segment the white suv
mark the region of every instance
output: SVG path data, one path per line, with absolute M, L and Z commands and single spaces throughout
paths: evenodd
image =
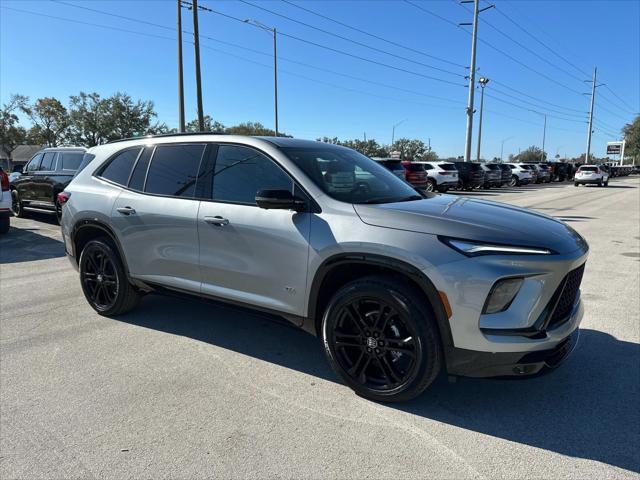
M 588 184 L 595 184 L 600 187 L 604 185 L 605 187 L 608 186 L 609 174 L 597 165 L 582 165 L 576 172 L 574 179 L 574 184 L 577 188 L 581 184 L 585 185 Z
M 423 165 L 428 177 L 428 184 L 426 190 L 431 191 L 437 190 L 442 193 L 446 193 L 449 188 L 457 187 L 458 183 L 458 172 L 455 164 L 448 162 L 421 162 L 419 161 L 414 163 Z
M 525 185 L 530 183 L 533 181 L 532 172 L 522 164 L 515 163 L 511 163 L 507 165 L 512 169 L 512 179 L 509 185 L 510 187 Z

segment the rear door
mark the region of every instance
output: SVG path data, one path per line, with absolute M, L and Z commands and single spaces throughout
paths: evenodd
M 301 195 L 292 179 L 277 163 L 260 151 L 243 145 L 221 144 L 219 148 L 213 172 L 209 179 L 211 183 L 210 200 L 202 202 L 198 216 L 198 224 L 201 270 L 203 279 L 202 292 L 214 296 L 298 315 L 304 311 L 309 243 L 310 213 L 298 213 L 288 210 L 267 210 L 259 208 L 254 201 L 257 191 L 263 189 L 286 189 Z
M 124 249 L 131 275 L 145 281 L 187 291 L 199 292 L 201 280 L 198 262 L 198 249 L 197 218 L 199 203 L 196 193 L 197 179 L 201 161 L 205 155 L 205 143 L 182 143 L 178 144 L 161 144 L 154 147 L 128 149 L 120 154 L 122 158 L 113 160 L 122 164 L 120 168 L 113 168 L 112 176 L 117 183 L 127 186 L 115 201 L 111 216 L 112 224 Z M 111 175 L 108 166 L 102 176 Z
M 34 194 L 32 205 L 36 206 L 53 207 L 53 198 L 46 195 L 49 178 L 55 169 L 56 160 L 58 153 L 54 151 L 52 152 L 45 152 L 38 170 L 34 172 L 33 176 Z

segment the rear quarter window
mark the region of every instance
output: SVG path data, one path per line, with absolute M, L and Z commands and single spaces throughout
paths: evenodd
M 141 147 L 134 148 L 125 150 L 117 154 L 107 165 L 100 174 L 100 177 L 122 186 L 126 186 L 128 182 L 134 163 L 140 153 Z
M 83 152 L 59 152 L 58 155 L 57 170 L 69 170 L 73 171 L 78 170 L 83 160 L 84 154 Z

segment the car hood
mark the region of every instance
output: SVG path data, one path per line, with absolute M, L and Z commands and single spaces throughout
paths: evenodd
M 580 249 L 586 251 L 588 247 L 585 240 L 574 230 L 566 224 L 549 216 L 530 210 L 505 204 L 450 195 L 435 195 L 430 198 L 414 201 L 371 205 L 355 203 L 354 208 L 363 222 L 375 226 L 492 243 L 549 248 L 559 253 L 567 253 Z

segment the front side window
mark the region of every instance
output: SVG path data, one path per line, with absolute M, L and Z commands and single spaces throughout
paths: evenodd
M 25 172 L 34 172 L 34 171 L 38 170 L 41 161 L 43 156 L 43 154 L 38 154 L 28 163 L 25 169 Z
M 54 160 L 57 154 L 56 152 L 45 152 L 41 164 L 38 170 L 43 171 L 50 171 L 54 168 L 55 164 Z
M 213 200 L 217 201 L 255 205 L 255 198 L 258 191 L 265 189 L 273 189 L 293 191 L 293 180 L 277 165 L 269 158 L 254 149 L 242 146 L 228 145 L 221 145 L 218 150 L 213 178 Z
M 386 203 L 418 199 L 422 198 L 414 189 L 383 166 L 363 155 L 350 149 L 328 145 L 317 145 L 319 146 L 297 148 L 293 147 L 280 149 L 322 190 L 331 197 L 337 200 L 350 203 Z
M 156 148 L 148 170 L 145 188 L 144 192 L 162 195 L 190 198 L 194 197 L 198 172 L 205 148 L 202 144 L 180 144 L 176 145 L 161 145 Z
M 126 186 L 134 163 L 140 152 L 140 148 L 132 148 L 124 151 L 118 154 L 106 167 L 102 172 L 100 176 L 103 178 L 122 186 Z

